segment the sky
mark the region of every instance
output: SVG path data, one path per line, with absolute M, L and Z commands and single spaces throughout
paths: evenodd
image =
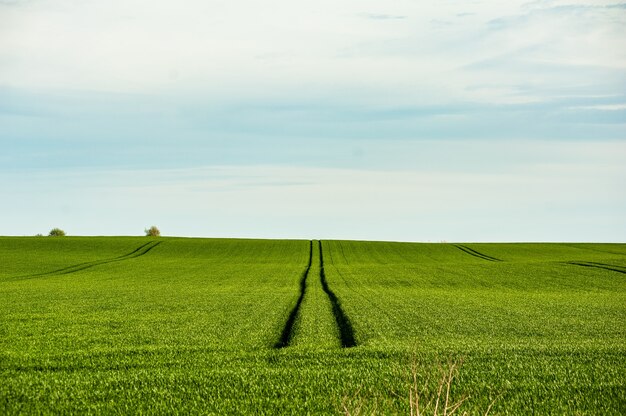
M 59 226 L 70 235 L 142 235 L 144 229 L 156 224 L 164 235 L 197 237 L 306 238 L 410 241 L 626 241 L 626 2 L 596 0 L 478 1 L 351 0 L 333 1 L 151 0 L 0 0 L 0 235 L 35 235 Z

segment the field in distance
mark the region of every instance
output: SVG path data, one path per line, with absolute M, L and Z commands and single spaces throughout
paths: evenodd
M 243 414 L 409 414 L 418 397 L 421 408 L 433 415 L 438 396 L 440 414 L 447 394 L 449 407 L 460 405 L 456 414 L 626 414 L 626 244 L 437 244 L 335 241 L 96 237 L 33 238 L 0 237 L 0 414 L 124 413 Z

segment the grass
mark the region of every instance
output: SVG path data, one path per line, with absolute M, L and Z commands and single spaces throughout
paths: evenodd
M 420 413 L 432 414 L 436 402 L 460 403 L 455 414 L 617 414 L 626 413 L 626 273 L 626 244 L 461 244 L 423 244 L 335 241 L 256 240 L 159 238 L 159 243 L 146 252 L 148 238 L 65 237 L 61 239 L 0 237 L 0 414 L 125 413 L 246 414 L 411 414 L 417 396 L 422 398 Z M 337 321 L 337 306 L 349 321 L 356 346 L 342 348 L 342 333 Z M 288 346 L 279 342 L 293 313 Z M 319 257 L 323 256 L 324 280 L 335 301 L 324 288 Z M 310 260 L 303 296 L 301 282 Z

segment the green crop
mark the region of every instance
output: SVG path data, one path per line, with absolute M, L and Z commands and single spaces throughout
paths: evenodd
M 5 237 L 0 241 L 0 414 L 134 413 L 239 414 L 409 414 L 415 393 L 422 399 L 422 409 L 433 408 L 442 374 L 451 374 L 450 403 L 461 403 L 457 412 L 501 414 L 625 414 L 626 405 L 626 244 L 417 244 L 384 242 L 87 237 L 67 237 L 62 239 Z

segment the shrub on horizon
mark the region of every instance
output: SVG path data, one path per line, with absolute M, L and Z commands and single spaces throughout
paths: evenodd
M 62 229 L 58 228 L 54 228 L 49 232 L 48 236 L 55 237 L 59 237 L 66 236 L 66 234 Z
M 156 226 L 152 226 L 148 229 L 144 230 L 147 237 L 159 237 L 160 235 L 160 231 Z

